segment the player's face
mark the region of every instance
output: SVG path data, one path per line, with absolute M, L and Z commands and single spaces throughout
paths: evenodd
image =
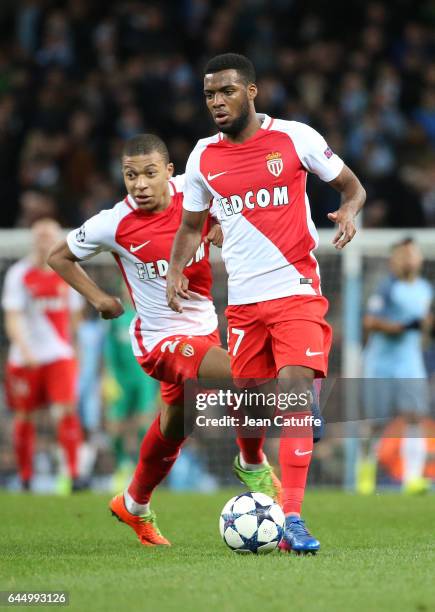
M 50 220 L 42 220 L 35 223 L 32 227 L 33 250 L 42 260 L 46 260 L 51 249 L 61 237 L 61 232 L 60 227 L 57 222 Z
M 139 209 L 149 212 L 158 212 L 165 209 L 168 205 L 170 201 L 168 182 L 172 175 L 174 167 L 172 163 L 167 164 L 159 152 L 154 151 L 149 154 L 133 156 L 124 156 L 122 160 L 122 166 L 125 185 L 128 192 L 134 199 Z
M 411 243 L 411 244 L 402 245 L 398 247 L 393 251 L 391 259 L 391 267 L 394 273 L 400 278 L 415 278 L 420 272 L 422 267 L 423 261 L 422 253 L 417 245 Z
M 255 111 L 253 104 L 257 91 L 255 84 L 246 85 L 236 70 L 231 69 L 205 75 L 204 80 L 204 93 L 207 106 L 218 129 L 222 132 L 232 135 L 236 135 L 242 131 L 248 124 L 250 113 Z

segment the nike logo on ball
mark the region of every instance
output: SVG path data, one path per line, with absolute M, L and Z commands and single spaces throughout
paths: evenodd
M 213 175 L 209 173 L 208 172 L 207 180 L 209 181 L 213 180 L 218 177 L 227 173 L 229 171 L 225 171 Z
M 323 354 L 323 350 L 322 352 L 313 352 L 309 349 L 311 348 L 307 348 L 306 352 L 306 356 L 310 357 L 317 356 Z
M 130 245 L 130 252 L 133 253 L 134 253 L 142 248 L 147 245 L 150 241 L 150 239 L 142 244 L 137 246 Z
M 295 450 L 295 455 L 300 456 L 308 455 L 308 454 L 312 453 L 312 450 L 304 451 L 302 451 L 298 449 Z

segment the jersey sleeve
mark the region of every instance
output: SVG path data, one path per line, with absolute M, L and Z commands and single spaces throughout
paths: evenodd
M 197 146 L 192 152 L 189 157 L 186 167 L 184 190 L 183 209 L 193 212 L 200 212 L 209 208 L 213 194 L 210 192 L 203 179 L 200 170 L 200 157 L 202 149 Z
M 289 132 L 295 146 L 298 155 L 304 167 L 310 172 L 316 174 L 322 181 L 329 182 L 337 178 L 344 166 L 343 160 L 331 150 L 326 141 L 318 132 L 306 124 L 298 122 L 289 122 L 291 126 Z
M 213 199 L 210 206 L 209 212 L 211 216 L 212 217 L 218 222 L 220 223 L 219 207 L 216 198 L 213 198 Z
M 103 251 L 111 250 L 114 239 L 114 235 L 116 228 L 116 223 L 111 210 L 104 210 L 87 220 L 80 228 L 73 230 L 68 234 L 66 239 L 70 250 L 78 259 L 83 260 L 89 259 Z
M 19 311 L 24 310 L 27 300 L 27 294 L 23 280 L 21 269 L 16 266 L 12 266 L 6 273 L 2 292 L 2 308 L 5 310 L 15 310 Z
M 373 294 L 369 298 L 367 304 L 366 313 L 370 315 L 382 317 L 386 317 L 388 304 L 390 300 L 390 296 L 392 287 L 392 278 L 386 278 L 381 281 Z
M 170 179 L 170 184 L 171 182 L 174 188 L 175 192 L 176 193 L 180 193 L 184 192 L 185 178 L 185 174 L 182 174 L 174 176 Z

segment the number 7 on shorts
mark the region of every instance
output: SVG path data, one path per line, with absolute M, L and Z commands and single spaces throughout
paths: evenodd
M 237 339 L 233 348 L 232 354 L 234 357 L 237 353 L 238 349 L 245 334 L 245 331 L 237 328 L 231 328 L 231 333 L 237 336 Z M 228 344 L 229 346 L 229 341 Z

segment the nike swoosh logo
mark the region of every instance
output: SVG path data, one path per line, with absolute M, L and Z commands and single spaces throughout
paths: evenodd
M 323 350 L 322 352 L 312 352 L 309 347 L 306 351 L 306 356 L 311 357 L 321 355 L 323 354 Z
M 222 175 L 226 174 L 229 171 L 225 171 L 213 175 L 209 173 L 208 172 L 207 180 L 209 181 L 213 180 Z
M 312 450 L 305 451 L 301 451 L 298 449 L 295 450 L 295 455 L 300 456 L 302 456 L 307 455 L 312 453 Z
M 130 252 L 133 253 L 134 253 L 142 248 L 147 245 L 150 241 L 150 239 L 142 244 L 137 246 L 130 245 Z

